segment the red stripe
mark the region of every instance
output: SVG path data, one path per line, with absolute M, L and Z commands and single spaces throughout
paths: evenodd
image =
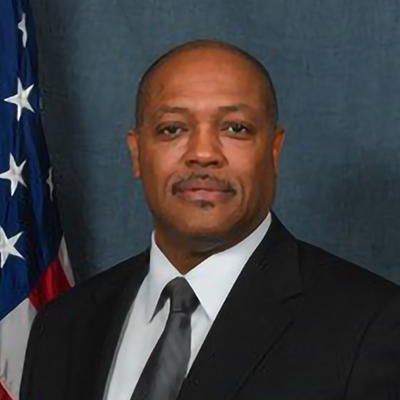
M 0 382 L 0 400 L 12 400 L 12 399 L 8 394 Z
M 41 277 L 37 288 L 32 291 L 29 297 L 32 304 L 38 310 L 44 305 L 55 298 L 61 293 L 69 291 L 71 287 L 67 279 L 59 259 L 58 257 L 52 262 L 51 262 L 47 270 Z

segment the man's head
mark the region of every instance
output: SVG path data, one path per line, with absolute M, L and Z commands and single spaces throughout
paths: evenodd
M 141 179 L 148 204 L 154 219 L 156 233 L 176 239 L 188 238 L 199 244 L 199 250 L 207 242 L 211 249 L 213 242 L 222 242 L 253 231 L 266 216 L 274 200 L 279 156 L 284 137 L 284 129 L 277 126 L 277 108 L 275 92 L 267 71 L 257 60 L 243 51 L 227 43 L 214 41 L 193 41 L 175 48 L 157 60 L 145 73 L 139 86 L 136 105 L 136 126 L 128 137 L 128 143 L 133 157 L 135 176 Z

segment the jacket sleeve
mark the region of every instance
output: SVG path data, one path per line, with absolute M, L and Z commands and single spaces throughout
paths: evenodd
M 44 330 L 43 325 L 43 320 L 44 312 L 37 314 L 34 320 L 31 328 L 26 351 L 20 390 L 19 400 L 30 400 L 39 399 L 40 397 L 35 396 L 37 390 L 34 386 L 35 371 L 40 368 L 40 341 Z
M 378 314 L 370 324 L 368 328 L 364 334 L 354 361 L 352 370 L 348 381 L 345 400 L 400 400 L 400 295 L 396 295 Z

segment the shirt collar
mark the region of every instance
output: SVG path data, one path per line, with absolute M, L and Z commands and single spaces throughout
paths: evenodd
M 184 277 L 190 285 L 198 298 L 201 305 L 210 319 L 214 321 L 218 313 L 237 278 L 251 255 L 260 243 L 268 230 L 271 223 L 271 215 L 269 212 L 267 216 L 263 221 L 250 235 L 234 246 L 221 252 L 212 255 L 203 261 L 185 275 L 182 275 L 170 262 L 155 242 L 155 231 L 153 230 L 151 237 L 150 264 L 147 279 L 143 282 L 146 301 L 145 311 L 147 321 L 151 321 L 162 291 L 167 283 L 177 277 Z

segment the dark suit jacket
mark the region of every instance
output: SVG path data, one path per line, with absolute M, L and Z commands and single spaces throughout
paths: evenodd
M 294 238 L 274 216 L 270 229 L 243 269 L 221 309 L 183 384 L 178 400 L 389 400 L 400 399 L 400 287 L 374 274 Z M 101 400 L 117 343 L 125 317 L 149 268 L 149 247 L 146 251 L 94 277 L 48 306 L 35 320 L 29 341 L 21 391 L 21 400 Z

